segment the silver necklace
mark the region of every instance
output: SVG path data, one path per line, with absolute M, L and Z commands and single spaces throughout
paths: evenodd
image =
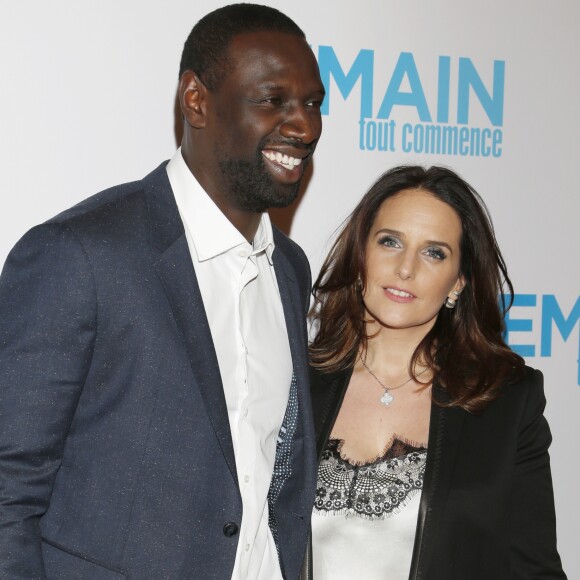
M 401 388 L 413 380 L 414 377 L 412 376 L 403 383 L 397 386 L 393 387 L 388 387 L 381 382 L 379 378 L 375 375 L 367 365 L 365 360 L 361 355 L 360 359 L 362 363 L 365 368 L 369 373 L 379 384 L 383 388 L 384 392 L 378 401 L 383 405 L 388 406 L 394 401 L 394 397 L 391 393 L 391 391 Z M 427 368 L 426 368 L 418 374 L 415 378 L 417 378 L 426 372 Z

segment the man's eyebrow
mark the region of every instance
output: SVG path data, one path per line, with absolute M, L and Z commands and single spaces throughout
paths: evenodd
M 257 83 L 257 87 L 265 89 L 274 90 L 279 90 L 284 88 L 285 87 L 281 84 L 274 81 L 266 80 L 265 81 Z
M 275 81 L 267 80 L 262 81 L 264 82 L 259 82 L 254 85 L 257 88 L 264 90 L 286 90 L 286 85 Z M 317 95 L 326 96 L 326 91 L 323 86 L 322 87 L 314 89 L 311 94 L 313 95 Z

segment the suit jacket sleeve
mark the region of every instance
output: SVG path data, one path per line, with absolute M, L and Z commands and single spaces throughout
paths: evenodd
M 55 477 L 60 465 L 66 439 L 90 364 L 96 329 L 96 304 L 94 283 L 88 259 L 69 227 L 54 223 L 40 226 L 32 230 L 18 243 L 9 256 L 0 279 L 0 554 L 0 578 L 33 580 L 45 578 L 41 549 L 40 519 L 47 510 Z
M 556 528 L 553 492 L 548 449 L 552 439 L 548 424 L 543 414 L 546 402 L 543 387 L 543 377 L 540 371 L 534 370 L 531 379 L 531 387 L 528 391 L 528 399 L 521 418 L 516 459 L 515 476 L 511 501 L 511 525 L 510 536 L 512 540 L 512 579 L 529 580 L 533 578 L 554 579 L 565 579 L 556 547 Z

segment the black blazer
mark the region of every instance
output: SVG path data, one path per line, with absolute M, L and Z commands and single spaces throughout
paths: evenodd
M 501 396 L 477 416 L 458 408 L 444 408 L 432 403 L 430 422 L 427 462 L 409 580 L 565 580 L 556 546 L 554 502 L 548 452 L 551 436 L 543 411 L 545 406 L 542 373 L 527 367 L 525 379 L 517 384 L 504 387 Z M 326 374 L 311 370 L 311 390 L 315 422 L 318 458 L 326 446 L 353 371 Z M 434 397 L 440 401 L 448 400 L 444 389 L 434 388 Z
M 216 355 L 182 224 L 163 164 L 143 180 L 104 191 L 29 232 L 11 252 L 0 280 L 0 579 L 121 580 L 173 580 L 230 578 L 234 562 L 242 509 L 227 411 Z M 296 381 L 299 415 L 292 433 L 289 460 L 278 473 L 282 477 L 273 506 L 281 564 L 287 579 L 296 579 L 304 552 L 315 487 L 316 463 L 308 380 L 305 315 L 309 301 L 310 274 L 306 258 L 299 247 L 275 229 L 274 265 L 284 310 Z

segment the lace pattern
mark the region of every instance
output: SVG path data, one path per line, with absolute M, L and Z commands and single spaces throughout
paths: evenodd
M 410 498 L 422 489 L 425 470 L 427 450 L 396 438 L 393 443 L 381 457 L 363 464 L 352 462 L 341 455 L 342 440 L 330 438 L 319 465 L 315 509 L 323 515 L 340 515 L 353 516 L 371 519 L 380 519 L 393 516 L 408 502 Z

